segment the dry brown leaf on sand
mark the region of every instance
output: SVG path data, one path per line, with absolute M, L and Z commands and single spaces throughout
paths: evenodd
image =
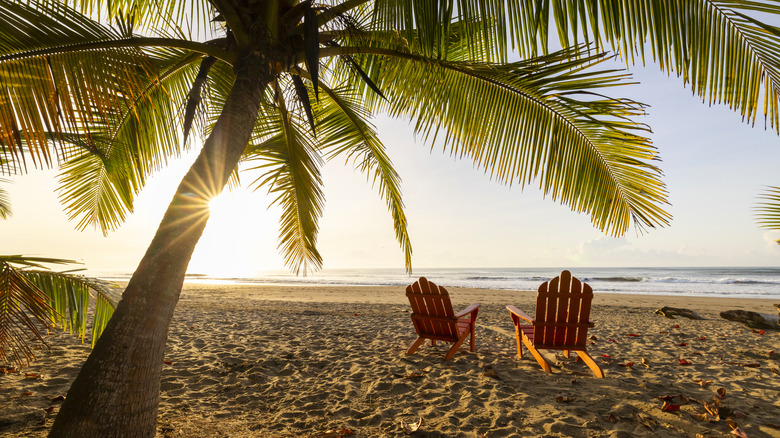
M 732 428 L 731 434 L 741 438 L 748 438 L 748 435 L 740 428 L 739 427 L 737 423 L 730 419 L 726 419 L 726 423 Z
M 343 438 L 354 434 L 354 432 L 349 429 L 345 428 L 341 428 L 337 429 L 330 429 L 318 434 L 314 435 L 315 438 Z
M 484 371 L 483 375 L 487 377 L 493 378 L 499 380 L 500 380 L 500 378 L 494 369 L 493 365 L 488 365 L 484 367 Z
M 634 415 L 638 422 L 653 431 L 658 426 L 658 422 L 655 419 L 648 415 L 642 415 L 635 411 Z
M 571 397 L 565 396 L 557 396 L 555 400 L 559 403 L 569 403 L 574 401 L 576 399 Z
M 661 408 L 662 412 L 671 412 L 678 411 L 680 410 L 680 406 L 676 404 L 671 404 L 667 402 L 664 402 Z
M 619 421 L 617 417 L 613 414 L 611 413 L 605 416 L 603 416 L 603 418 L 604 420 L 610 423 L 616 423 Z
M 645 366 L 649 368 L 650 366 L 650 365 L 649 361 L 645 358 L 641 358 L 641 363 Z
M 707 412 L 703 412 L 701 413 L 690 413 L 690 416 L 694 419 L 701 422 L 718 422 L 718 418 L 713 416 Z
M 718 407 L 714 405 L 712 405 L 706 402 L 704 402 L 703 406 L 707 412 L 716 418 L 718 418 L 719 417 L 718 412 Z
M 760 363 L 750 363 L 732 362 L 728 362 L 729 364 L 738 366 L 754 368 L 757 368 L 761 366 Z
M 720 399 L 724 399 L 726 395 L 726 389 L 724 388 L 721 388 L 717 389 L 717 394 Z
M 423 417 L 420 417 L 418 421 L 414 423 L 408 423 L 403 420 L 400 421 L 403 432 L 408 435 L 414 433 L 419 430 L 424 423 Z

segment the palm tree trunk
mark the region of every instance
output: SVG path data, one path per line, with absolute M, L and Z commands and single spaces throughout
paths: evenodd
M 209 217 L 208 201 L 222 191 L 232 170 L 236 167 L 249 140 L 257 117 L 263 90 L 272 78 L 267 62 L 256 56 L 246 58 L 236 69 L 236 80 L 221 115 L 198 157 L 180 184 L 150 246 L 130 280 L 116 311 L 70 389 L 50 433 L 49 437 L 155 437 L 160 380 L 168 328 L 180 294 L 188 263 Z

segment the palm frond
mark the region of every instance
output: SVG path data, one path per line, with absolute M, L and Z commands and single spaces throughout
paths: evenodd
M 365 120 L 369 115 L 366 109 L 360 105 L 358 95 L 348 90 L 333 90 L 320 83 L 321 88 L 327 97 L 323 97 L 318 105 L 319 121 L 319 144 L 329 160 L 344 155 L 347 161 L 353 161 L 358 169 L 374 184 L 378 183 L 379 193 L 385 200 L 394 222 L 395 235 L 404 253 L 406 270 L 411 273 L 412 269 L 411 259 L 412 255 L 412 248 L 407 229 L 407 222 L 401 194 L 400 179 L 373 127 Z
M 187 117 L 181 110 L 203 55 L 175 49 L 146 47 L 143 51 L 123 46 L 127 35 L 102 26 L 60 6 L 39 11 L 0 2 L 0 7 L 15 14 L 6 17 L 13 25 L 0 26 L 0 34 L 11 40 L 0 48 L 7 55 L 0 58 L 0 74 L 15 92 L 0 95 L 6 104 L 0 110 L 0 149 L 8 152 L 6 171 L 18 170 L 27 150 L 35 163 L 53 163 L 50 151 L 55 149 L 64 165 L 60 176 L 64 185 L 59 195 L 71 220 L 77 220 L 79 230 L 93 224 L 104 233 L 117 227 L 132 210 L 134 197 L 143 187 L 149 174 L 165 165 L 169 157 L 178 155 L 181 149 L 180 130 L 172 127 L 172 121 Z M 27 27 L 15 23 L 23 19 L 32 22 L 39 19 L 47 23 L 53 13 L 62 13 L 67 19 L 32 35 L 36 38 L 28 45 L 16 42 Z M 78 50 L 78 43 L 104 41 L 105 48 L 91 50 Z M 41 48 L 48 48 L 44 56 L 39 53 Z
M 642 105 L 631 100 L 610 98 L 597 93 L 602 89 L 628 83 L 629 76 L 620 71 L 594 69 L 597 64 L 607 59 L 604 55 L 583 56 L 570 49 L 525 61 L 501 65 L 463 62 L 434 61 L 400 50 L 376 48 L 383 56 L 356 55 L 388 96 L 388 102 L 379 99 L 355 78 L 352 86 L 362 87 L 363 101 L 374 108 L 385 109 L 392 115 L 416 120 L 415 130 L 429 140 L 441 140 L 445 149 L 456 155 L 469 158 L 500 182 L 524 186 L 538 179 L 540 188 L 554 200 L 570 205 L 576 211 L 589 213 L 595 227 L 614 235 L 623 235 L 632 221 L 638 229 L 667 225 L 670 215 L 660 207 L 666 202 L 666 189 L 660 178 L 661 171 L 651 163 L 657 159 L 656 152 L 644 134 L 650 130 L 633 119 L 644 113 Z
M 119 33 L 90 20 L 64 7 L 55 5 L 50 9 L 38 10 L 19 3 L 0 1 L 0 76 L 3 80 L 2 86 L 9 92 L 0 94 L 0 147 L 9 150 L 16 163 L 24 162 L 25 144 L 34 164 L 52 165 L 54 161 L 47 144 L 49 140 L 44 133 L 59 133 L 79 130 L 94 123 L 96 118 L 105 119 L 127 100 L 143 93 L 138 78 L 150 67 L 145 57 L 138 50 L 75 51 L 71 48 L 85 42 L 116 40 L 122 37 Z M 31 56 L 44 47 L 58 47 L 61 51 L 39 56 Z M 60 154 L 67 155 L 67 147 L 63 146 Z M 61 139 L 55 134 L 55 142 Z
M 22 271 L 24 276 L 40 290 L 48 296 L 52 309 L 53 327 L 57 327 L 83 340 L 88 337 L 87 328 L 91 325 L 91 343 L 93 347 L 112 315 L 121 297 L 121 293 L 110 283 L 97 279 L 66 273 L 36 270 Z M 88 325 L 88 312 L 94 295 L 93 321 Z
M 99 152 L 91 153 L 87 150 L 82 155 L 69 159 L 61 168 L 59 194 L 60 201 L 66 206 L 66 211 L 70 220 L 78 220 L 76 228 L 83 230 L 90 225 L 99 226 L 104 234 L 121 224 L 133 209 L 134 192 L 127 169 L 132 167 L 122 165 L 121 159 L 129 157 L 115 154 L 110 158 Z M 93 135 L 93 146 L 99 144 Z M 104 150 L 111 148 L 100 148 Z
M 1 178 L 0 179 L 0 219 L 8 219 L 12 215 L 11 202 L 10 198 L 4 188 L 3 190 L 2 184 L 9 184 L 11 181 Z
M 307 121 L 293 118 L 286 105 L 285 95 L 281 91 L 276 94 L 277 102 L 275 124 L 272 117 L 262 117 L 258 119 L 265 122 L 260 129 L 260 136 L 267 139 L 261 143 L 250 146 L 245 153 L 245 160 L 261 162 L 248 170 L 259 170 L 264 173 L 254 181 L 255 190 L 264 186 L 275 198 L 272 203 L 282 206 L 282 215 L 280 222 L 280 239 L 279 247 L 288 266 L 297 273 L 306 273 L 310 270 L 321 268 L 322 258 L 316 247 L 316 240 L 318 232 L 318 221 L 321 216 L 324 201 L 320 171 L 321 160 L 314 146 L 306 136 L 304 125 Z
M 644 62 L 647 50 L 663 70 L 676 72 L 700 96 L 711 104 L 724 103 L 740 113 L 747 122 L 754 123 L 759 111 L 763 110 L 765 120 L 780 133 L 780 30 L 777 26 L 762 22 L 757 17 L 780 14 L 780 1 L 700 0 L 681 1 L 673 0 L 633 1 L 598 0 L 591 2 L 567 1 L 533 2 L 523 16 L 526 27 L 537 30 L 527 34 L 528 44 L 538 41 L 545 42 L 551 37 L 545 22 L 535 19 L 552 15 L 557 28 L 557 34 L 563 46 L 577 45 L 580 38 L 617 50 L 629 62 L 634 63 L 637 57 Z
M 123 21 L 128 28 L 137 28 L 143 31 L 159 31 L 164 28 L 172 31 L 185 32 L 189 35 L 197 35 L 207 33 L 213 30 L 214 8 L 211 3 L 221 3 L 216 1 L 198 0 L 179 1 L 175 0 L 153 1 L 121 0 L 70 0 L 62 1 L 40 0 L 36 3 L 45 6 L 51 4 L 63 3 L 69 5 L 87 16 L 97 17 L 108 22 Z M 180 23 L 187 23 L 188 29 L 179 29 Z
M 760 227 L 773 230 L 780 230 L 780 187 L 774 186 L 770 186 L 763 191 L 759 196 L 760 201 L 755 208 L 757 221 Z
M 90 289 L 97 292 L 95 315 L 92 322 L 92 343 L 98 338 L 119 301 L 119 294 L 106 283 L 101 281 L 67 273 L 53 272 L 45 269 L 45 265 L 75 263 L 70 260 L 16 256 L 0 256 L 0 361 L 14 363 L 20 367 L 27 365 L 35 356 L 33 343 L 45 343 L 44 328 L 57 326 L 83 339 L 86 337 L 87 315 L 90 305 Z
M 506 62 L 510 45 L 527 41 L 515 33 L 525 31 L 519 28 L 526 23 L 517 19 L 526 10 L 528 1 L 515 0 L 503 1 L 463 0 L 447 0 L 436 2 L 399 1 L 391 0 L 377 0 L 374 5 L 372 21 L 373 30 L 395 32 L 408 42 L 414 42 L 411 46 L 414 51 L 432 59 L 446 59 L 451 38 L 459 33 L 453 32 L 452 24 L 457 22 L 466 40 L 464 47 L 471 51 L 470 59 L 490 62 Z

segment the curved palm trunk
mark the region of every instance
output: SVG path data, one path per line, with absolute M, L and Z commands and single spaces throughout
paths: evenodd
M 256 56 L 245 60 L 236 70 L 237 77 L 222 113 L 200 154 L 180 184 L 151 244 L 132 277 L 112 318 L 70 389 L 50 433 L 50 437 L 155 437 L 161 371 L 169 324 L 179 298 L 187 265 L 209 217 L 208 201 L 222 191 L 231 172 L 236 166 L 250 138 L 256 119 L 263 90 L 271 79 L 266 63 Z

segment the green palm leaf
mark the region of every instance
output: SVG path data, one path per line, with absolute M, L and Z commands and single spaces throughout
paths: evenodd
M 8 166 L 24 163 L 23 154 L 28 150 L 34 162 L 53 164 L 50 145 L 55 145 L 64 164 L 60 177 L 63 182 L 60 197 L 71 219 L 78 221 L 77 228 L 82 229 L 90 225 L 98 227 L 105 233 L 117 227 L 132 210 L 134 197 L 143 187 L 148 175 L 164 166 L 170 157 L 178 155 L 181 149 L 178 129 L 171 129 L 171 121 L 180 118 L 180 109 L 203 54 L 163 48 L 140 50 L 125 46 L 129 35 L 100 25 L 58 5 L 38 11 L 19 5 L 0 2 L 0 10 L 17 19 L 0 26 L 0 38 L 6 42 L 0 47 L 6 54 L 0 58 L 0 75 L 12 78 L 10 85 L 20 94 L 0 94 L 3 105 L 0 114 L 9 125 L 21 127 L 0 132 L 0 146 L 13 157 Z M 65 19 L 33 31 L 37 45 L 26 45 L 18 41 L 29 29 L 16 21 L 49 23 L 57 12 L 64 14 Z M 38 135 L 14 136 L 15 129 Z M 87 124 L 91 127 L 87 132 L 79 132 Z M 95 40 L 104 45 L 95 50 Z
M 358 169 L 374 184 L 379 184 L 379 193 L 385 200 L 393 218 L 396 237 L 404 253 L 406 269 L 411 272 L 412 268 L 411 264 L 412 248 L 407 229 L 407 222 L 401 195 L 400 179 L 373 127 L 365 120 L 369 115 L 368 111 L 360 105 L 359 95 L 347 90 L 333 90 L 321 84 L 319 85 L 327 97 L 322 97 L 318 108 L 319 116 L 319 139 L 321 147 L 330 160 L 345 154 L 347 160 L 353 161 Z
M 297 273 L 307 273 L 311 268 L 315 270 L 321 268 L 322 258 L 316 247 L 316 239 L 318 231 L 318 221 L 321 216 L 324 201 L 320 171 L 321 161 L 314 144 L 307 138 L 304 119 L 294 118 L 287 108 L 283 93 L 278 91 L 275 121 L 271 114 L 258 120 L 267 122 L 262 125 L 262 135 L 266 140 L 249 148 L 245 154 L 245 160 L 260 161 L 258 165 L 247 170 L 260 170 L 264 173 L 254 181 L 255 188 L 264 187 L 275 196 L 273 203 L 282 206 L 282 216 L 280 220 L 280 239 L 279 247 L 285 258 L 285 263 Z
M 710 103 L 724 103 L 740 112 L 747 121 L 753 123 L 759 111 L 763 110 L 765 118 L 780 133 L 780 67 L 778 47 L 780 43 L 780 29 L 759 21 L 754 17 L 759 14 L 780 14 L 780 1 L 704 0 L 648 0 L 628 2 L 617 0 L 600 0 L 591 2 L 568 0 L 560 1 L 528 2 L 532 9 L 524 14 L 525 27 L 536 30 L 526 34 L 526 45 L 533 46 L 537 40 L 546 45 L 550 35 L 546 25 L 546 17 L 552 16 L 557 27 L 557 34 L 563 46 L 577 45 L 584 32 L 585 40 L 610 46 L 630 62 L 637 56 L 644 62 L 647 50 L 663 70 L 674 71 L 693 87 L 694 92 Z
M 773 230 L 780 230 L 780 187 L 772 186 L 774 187 L 769 187 L 762 193 L 759 196 L 760 201 L 755 209 L 757 221 L 760 227 Z M 780 244 L 780 240 L 777 240 L 778 244 Z
M 374 5 L 371 30 L 398 32 L 407 42 L 411 42 L 410 48 L 424 56 L 437 59 L 446 59 L 451 45 L 451 38 L 455 35 L 463 38 L 472 58 L 490 62 L 504 62 L 507 58 L 509 45 L 526 41 L 517 34 L 518 28 L 526 23 L 518 19 L 528 10 L 528 1 L 511 0 L 501 1 L 457 0 L 457 6 L 453 0 L 447 0 L 432 2 L 377 0 Z M 459 28 L 452 28 L 455 22 Z
M 77 228 L 83 229 L 91 225 L 99 228 L 105 233 L 119 226 L 132 210 L 135 196 L 145 185 L 148 176 L 162 168 L 171 157 L 179 156 L 182 147 L 177 129 L 171 129 L 170 121 L 182 118 L 184 114 L 179 111 L 188 91 L 188 85 L 194 76 L 200 56 L 192 56 L 169 50 L 166 54 L 158 51 L 158 57 L 154 60 L 162 74 L 146 84 L 143 94 L 137 97 L 133 103 L 121 109 L 117 116 L 100 131 L 95 127 L 95 131 L 88 136 L 62 135 L 63 140 L 76 147 L 67 161 L 63 163 L 60 175 L 61 185 L 60 198 L 71 220 L 78 220 Z
M 44 133 L 51 132 L 59 133 L 73 131 L 96 122 L 104 124 L 114 116 L 117 108 L 123 106 L 126 99 L 142 94 L 142 89 L 137 79 L 144 74 L 141 69 L 147 63 L 140 51 L 128 49 L 110 51 L 86 50 L 79 45 L 96 41 L 117 40 L 123 38 L 119 33 L 90 20 L 66 8 L 55 6 L 50 10 L 39 11 L 20 4 L 0 1 L 0 15 L 3 19 L 0 28 L 0 72 L 5 87 L 17 92 L 0 94 L 0 119 L 5 127 L 0 136 L 0 146 L 10 151 L 16 162 L 23 162 L 21 155 L 27 147 L 33 162 L 52 165 L 54 160 L 48 147 L 49 138 Z M 63 144 L 61 154 L 68 156 L 69 148 Z M 63 141 L 56 134 L 54 141 Z
M 2 188 L 2 185 L 0 185 L 0 219 L 8 219 L 12 213 L 10 197 L 9 197 L 7 192 Z M 11 181 L 4 179 L 0 178 L 0 184 L 7 184 Z
M 214 4 L 225 3 L 220 1 L 197 0 L 179 1 L 166 0 L 162 1 L 112 0 L 66 0 L 62 1 L 41 0 L 37 2 L 39 8 L 46 5 L 68 4 L 87 16 L 103 16 L 106 22 L 124 21 L 127 26 L 137 27 L 141 30 L 152 31 L 158 31 L 165 29 L 179 31 L 180 23 L 187 23 L 189 32 L 196 35 L 212 31 L 214 27 L 212 22 Z
M 119 294 L 108 284 L 102 281 L 66 273 L 54 272 L 44 269 L 44 265 L 74 263 L 70 260 L 16 256 L 0 256 L 0 361 L 23 366 L 35 358 L 32 343 L 45 343 L 44 328 L 59 328 L 77 336 L 83 340 L 87 335 L 87 315 L 90 308 L 90 291 L 94 291 L 96 297 L 91 337 L 93 346 L 113 313 L 120 298 Z
M 437 138 L 454 154 L 471 159 L 502 183 L 525 185 L 537 179 L 543 192 L 579 211 L 589 212 L 595 226 L 614 235 L 622 235 L 632 221 L 639 229 L 666 225 L 670 216 L 659 206 L 666 202 L 666 190 L 660 179 L 660 170 L 651 163 L 658 159 L 655 150 L 644 135 L 650 129 L 632 120 L 643 113 L 642 105 L 627 99 L 615 99 L 596 94 L 596 90 L 628 83 L 628 76 L 612 70 L 595 70 L 594 66 L 608 58 L 601 55 L 581 56 L 568 50 L 521 62 L 501 65 L 463 62 L 433 61 L 408 52 L 377 47 L 374 56 L 359 55 L 378 84 L 388 94 L 388 101 L 381 100 L 359 83 L 364 101 L 377 108 L 384 108 L 392 115 L 411 118 L 416 121 L 415 130 L 434 142 Z M 388 48 L 393 42 L 384 40 L 383 45 Z

